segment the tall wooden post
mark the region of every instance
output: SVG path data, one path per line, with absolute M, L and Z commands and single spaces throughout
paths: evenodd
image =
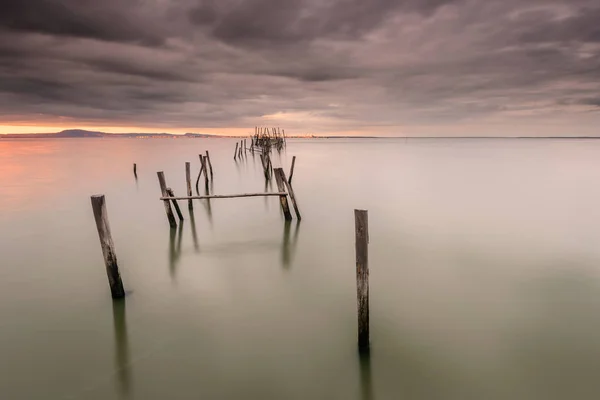
M 360 351 L 369 349 L 369 279 L 368 256 L 368 245 L 369 241 L 368 228 L 368 210 L 354 210 L 355 218 L 355 240 L 356 262 L 357 300 L 358 322 L 358 343 Z
M 208 163 L 208 164 L 210 171 L 210 176 L 211 182 L 213 179 L 213 169 L 209 154 L 208 149 L 205 153 L 206 155 L 205 157 Z
M 164 205 L 168 220 L 171 228 L 177 227 L 177 223 L 174 216 L 170 205 L 169 200 L 164 200 Z M 167 192 L 167 188 L 163 170 L 156 173 L 157 174 L 162 195 L 162 197 L 169 197 Z
M 187 194 L 188 196 L 192 196 L 191 174 L 191 166 L 190 162 L 185 162 L 185 170 L 186 178 Z M 188 208 L 193 211 L 193 202 L 190 198 L 188 201 Z
M 112 297 L 116 299 L 124 297 L 125 293 L 119 272 L 116 255 L 109 225 L 104 195 L 95 195 L 91 197 L 91 202 L 103 255 L 108 279 Z
M 280 203 L 284 214 L 285 220 L 291 220 L 292 218 L 287 200 L 287 194 L 279 195 L 280 199 Z M 285 184 L 282 175 L 284 174 L 282 168 L 275 168 L 275 177 L 279 192 L 285 192 Z

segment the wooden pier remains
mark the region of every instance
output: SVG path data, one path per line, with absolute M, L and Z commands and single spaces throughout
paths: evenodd
M 169 200 L 165 200 L 164 203 L 165 210 L 169 223 L 170 227 L 173 228 L 177 227 L 177 223 L 174 216 L 170 205 Z M 163 171 L 159 171 L 157 174 L 161 191 L 163 197 L 168 197 L 166 182 Z
M 115 299 L 123 298 L 125 293 L 119 271 L 117 261 L 115 250 L 108 219 L 105 199 L 105 195 L 95 195 L 91 197 L 91 202 L 97 229 L 102 251 L 112 298 Z
M 358 345 L 360 350 L 364 351 L 369 349 L 369 278 L 368 255 L 368 245 L 369 241 L 368 228 L 368 210 L 354 210 L 355 220 L 355 241 L 356 263 L 357 302 L 358 320 Z
M 185 162 L 186 185 L 187 189 L 187 194 L 188 196 L 192 196 L 191 175 L 191 163 L 189 162 Z M 188 200 L 188 208 L 189 210 L 193 210 L 193 204 L 192 200 Z

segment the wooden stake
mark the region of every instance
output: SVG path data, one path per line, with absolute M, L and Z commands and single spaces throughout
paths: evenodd
M 198 189 L 199 183 L 199 181 L 202 175 L 203 169 L 204 171 L 204 166 L 201 161 L 201 166 L 196 182 L 195 186 L 196 188 L 196 192 L 199 193 L 199 187 Z M 202 161 L 202 155 L 199 155 L 200 160 Z
M 183 221 L 184 219 L 183 215 L 178 204 L 172 189 L 171 188 L 167 188 L 167 192 L 168 196 L 172 198 L 171 200 L 176 211 L 180 221 Z
M 169 225 L 173 228 L 177 226 L 177 223 L 173 214 L 170 204 L 168 200 L 164 200 L 165 209 L 169 223 Z M 157 174 L 162 195 L 162 197 L 168 197 L 167 188 L 163 170 L 156 173 Z
M 289 183 L 291 184 L 292 179 L 294 171 L 296 156 L 293 156 L 292 161 L 290 172 Z
M 355 218 L 355 240 L 356 262 L 357 300 L 358 322 L 358 341 L 359 349 L 364 350 L 369 349 L 369 279 L 368 256 L 368 245 L 369 241 L 368 228 L 368 210 L 354 210 Z
M 137 180 L 137 165 L 135 162 L 133 165 L 133 170 L 134 176 Z
M 284 174 L 282 168 L 275 168 L 275 177 L 279 192 L 285 192 L 285 184 L 282 177 Z M 284 214 L 285 220 L 291 220 L 292 218 L 289 208 L 286 195 L 281 195 L 280 198 L 281 207 Z
M 201 171 L 203 170 L 204 171 L 205 183 L 205 190 L 208 190 L 209 185 L 208 170 L 207 163 L 204 156 L 203 155 L 199 155 L 200 161 L 202 166 Z
M 205 157 L 208 162 L 208 164 L 210 171 L 210 176 L 211 182 L 213 179 L 213 169 L 209 154 L 208 149 L 205 153 L 206 155 Z
M 187 187 L 187 194 L 188 196 L 192 196 L 191 175 L 191 166 L 190 162 L 185 162 L 186 183 Z M 189 210 L 193 210 L 193 201 L 189 199 L 188 204 L 188 208 Z
M 238 146 L 239 144 L 236 140 L 236 146 L 234 154 L 234 159 L 235 161 L 238 153 Z
M 295 196 L 293 189 L 291 185 L 286 178 L 283 168 L 278 168 L 276 169 L 275 170 L 275 174 L 279 173 L 283 182 L 284 182 L 286 188 L 293 206 L 298 220 L 301 220 L 301 215 L 296 201 Z
M 90 197 L 100 242 L 104 259 L 108 279 L 112 297 L 116 299 L 124 297 L 125 294 L 118 268 L 117 260 L 109 225 L 104 195 L 95 195 Z

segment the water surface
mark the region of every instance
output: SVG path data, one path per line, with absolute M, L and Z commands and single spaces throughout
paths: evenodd
M 600 223 L 600 141 L 582 140 L 289 140 L 287 150 L 273 160 L 288 172 L 292 156 L 298 156 L 293 182 L 304 220 L 285 225 L 276 198 L 251 198 L 194 202 L 194 220 L 183 202 L 185 221 L 179 230 L 170 231 L 161 201 L 156 172 L 162 170 L 177 195 L 185 192 L 185 161 L 191 161 L 195 175 L 199 169 L 198 153 L 209 150 L 214 168 L 213 194 L 272 191 L 277 185 L 265 185 L 258 157 L 233 161 L 234 139 L 48 139 L 44 140 L 0 140 L 0 399 L 460 399 L 591 399 L 600 396 Z M 356 302 L 353 211 L 356 207 L 370 210 L 371 358 L 360 358 L 356 348 Z M 106 194 L 109 218 L 124 283 L 129 294 L 123 304 L 111 300 L 89 198 L 91 194 Z M 138 180 L 133 177 L 132 163 L 138 164 Z

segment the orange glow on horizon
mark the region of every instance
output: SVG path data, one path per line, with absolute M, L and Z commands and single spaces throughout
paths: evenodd
M 191 133 L 212 135 L 233 136 L 246 136 L 254 133 L 254 125 L 244 128 L 195 128 L 191 127 L 183 128 L 175 128 L 167 129 L 158 127 L 122 126 L 74 125 L 35 125 L 23 124 L 0 125 L 0 134 L 31 134 L 54 133 L 70 129 L 80 129 L 90 131 L 98 131 L 108 133 L 159 133 L 180 134 Z M 282 126 L 290 136 L 324 136 L 328 135 L 335 136 L 363 136 L 373 135 L 373 132 L 352 130 L 350 131 L 311 132 L 291 130 Z M 269 126 L 273 125 L 273 121 L 258 126 Z
M 48 133 L 53 133 L 71 129 L 80 129 L 90 131 L 98 131 L 108 133 L 159 133 L 182 134 L 189 133 L 224 135 L 234 136 L 239 135 L 248 135 L 250 128 L 174 128 L 166 129 L 158 127 L 157 128 L 133 126 L 109 126 L 87 125 L 38 125 L 20 124 L 18 125 L 0 125 L 0 134 L 25 134 Z

